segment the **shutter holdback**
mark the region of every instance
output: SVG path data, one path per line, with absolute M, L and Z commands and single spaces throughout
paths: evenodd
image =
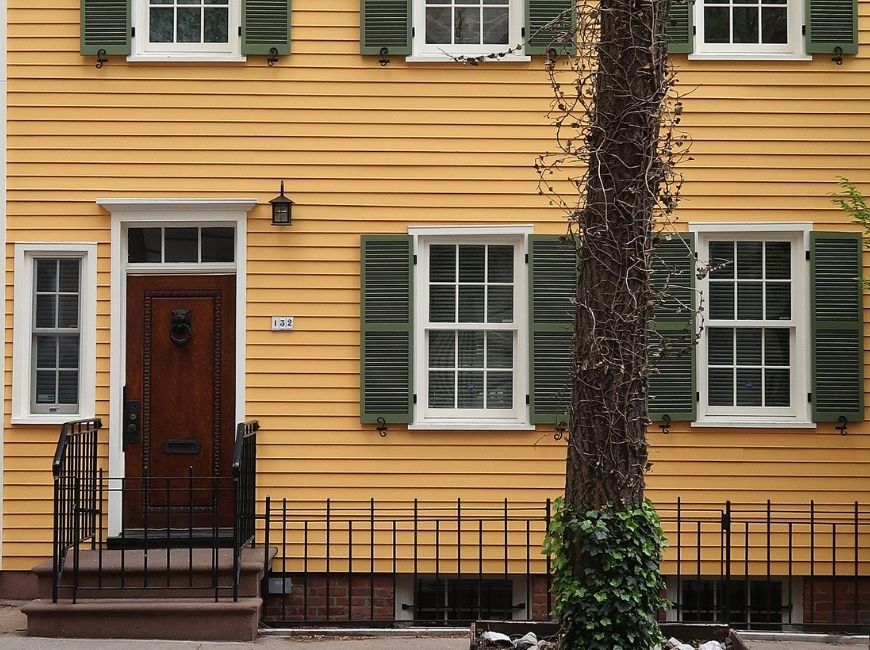
M 843 65 L 843 55 L 844 51 L 842 47 L 836 46 L 833 51 L 834 56 L 830 60 L 838 65 Z
M 100 70 L 108 60 L 106 54 L 106 50 L 103 48 L 99 48 L 96 54 L 96 63 L 95 67 Z
M 376 421 L 377 423 L 377 430 L 380 437 L 384 438 L 387 436 L 387 432 L 388 428 L 385 419 L 382 417 L 378 417 Z
M 834 427 L 840 432 L 840 434 L 844 436 L 848 435 L 848 421 L 847 416 L 841 415 L 838 418 L 838 426 Z
M 279 62 L 278 61 L 279 50 L 274 46 L 270 48 L 268 57 L 267 57 L 266 61 L 269 67 L 273 67 L 275 63 Z
M 390 63 L 390 59 L 388 57 L 389 53 L 389 49 L 386 47 L 382 47 L 379 52 L 379 57 L 378 62 L 381 67 L 386 67 Z

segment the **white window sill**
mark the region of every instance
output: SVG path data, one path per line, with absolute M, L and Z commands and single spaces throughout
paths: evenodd
M 721 61 L 725 60 L 740 61 L 811 61 L 812 57 L 806 54 L 768 53 L 695 53 L 687 55 L 689 60 L 700 60 Z
M 437 422 L 433 421 L 424 423 L 408 424 L 408 430 L 430 430 L 434 431 L 447 430 L 499 430 L 506 431 L 510 430 L 521 431 L 534 431 L 536 426 L 522 423 L 476 422 L 465 422 L 449 421 Z
M 413 55 L 405 57 L 406 63 L 440 63 L 451 62 L 462 63 L 464 59 L 476 59 L 481 56 L 484 63 L 505 63 L 530 62 L 533 57 L 526 55 L 508 55 L 501 57 L 489 58 L 489 54 L 477 54 L 469 53 L 465 54 L 448 55 L 446 54 L 429 54 Z
M 37 414 L 13 416 L 10 421 L 12 425 L 60 425 L 66 422 L 92 418 L 92 415 L 85 415 L 73 413 L 65 414 Z
M 128 56 L 126 60 L 130 63 L 206 63 L 229 64 L 239 64 L 246 63 L 246 56 L 219 54 L 179 53 L 169 53 L 165 54 L 138 54 Z
M 743 418 L 744 419 L 724 418 L 707 418 L 691 422 L 691 427 L 696 428 L 747 428 L 770 429 L 813 429 L 817 428 L 816 423 L 804 421 L 781 419 Z

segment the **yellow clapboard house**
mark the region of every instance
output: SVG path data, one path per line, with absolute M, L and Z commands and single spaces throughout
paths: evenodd
M 262 597 L 264 619 L 277 622 L 456 621 L 480 618 L 546 619 L 551 602 L 541 536 L 564 481 L 566 408 L 574 260 L 564 214 L 539 195 L 535 158 L 555 145 L 547 67 L 554 19 L 571 7 L 570 0 L 297 0 L 55 0 L 42 4 L 5 0 L 5 328 L 0 593 L 37 595 L 31 568 L 51 558 L 56 601 L 71 597 L 71 569 L 80 540 L 117 555 L 163 548 L 167 570 L 174 561 L 166 548 L 242 548 L 246 533 L 277 551 Z M 780 627 L 833 623 L 851 629 L 870 622 L 861 594 L 870 586 L 870 428 L 864 422 L 865 367 L 861 229 L 830 201 L 842 176 L 870 192 L 870 2 L 851 0 L 700 0 L 672 6 L 668 29 L 684 107 L 681 126 L 692 139 L 675 235 L 658 248 L 683 296 L 703 317 L 662 305 L 655 331 L 698 341 L 688 354 L 663 362 L 651 382 L 648 495 L 659 507 L 670 542 L 663 564 L 675 618 Z M 689 250 L 719 265 L 698 279 Z M 59 461 L 52 470 L 62 424 L 73 422 Z M 460 59 L 511 52 L 473 66 Z

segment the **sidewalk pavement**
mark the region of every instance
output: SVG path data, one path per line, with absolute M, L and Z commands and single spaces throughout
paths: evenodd
M 18 609 L 26 601 L 0 601 L 0 650 L 469 650 L 468 635 L 444 637 L 383 636 L 364 638 L 355 638 L 340 636 L 280 636 L 274 632 L 260 637 L 255 642 L 220 642 L 133 640 L 54 639 L 26 636 L 26 618 Z M 771 640 L 750 635 L 746 640 L 750 650 L 853 650 L 869 647 L 865 636 L 860 645 L 832 643 L 823 638 L 807 642 L 792 636 L 781 640 Z

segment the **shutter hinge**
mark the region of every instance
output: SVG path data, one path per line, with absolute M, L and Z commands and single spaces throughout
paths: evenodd
M 802 25 L 802 36 L 806 36 L 806 24 Z
M 131 26 L 131 37 L 135 37 L 135 26 Z
M 698 391 L 696 391 L 696 402 L 700 402 L 700 392 Z
M 807 399 L 808 403 L 812 403 L 812 394 L 811 392 L 807 394 Z
M 692 30 L 693 36 L 697 35 L 697 30 L 696 26 L 693 25 Z
M 805 257 L 806 261 L 810 261 L 811 259 L 811 252 L 808 250 L 806 250 L 805 253 Z
M 523 27 L 521 29 L 521 35 L 524 39 L 526 35 L 526 29 L 527 28 Z
M 242 29 L 241 24 L 238 28 L 238 34 L 241 38 L 242 34 Z
M 415 393 L 412 398 L 413 404 L 417 404 L 417 394 Z
M 527 405 L 530 404 L 530 396 L 531 395 L 527 394 L 525 396 L 525 402 Z
M 418 257 L 417 259 L 417 254 L 413 254 L 413 265 L 417 265 Z
M 529 263 L 529 255 L 527 252 L 524 257 L 526 265 L 527 264 Z
M 412 38 L 415 37 L 415 28 L 413 27 L 411 27 L 411 34 Z

